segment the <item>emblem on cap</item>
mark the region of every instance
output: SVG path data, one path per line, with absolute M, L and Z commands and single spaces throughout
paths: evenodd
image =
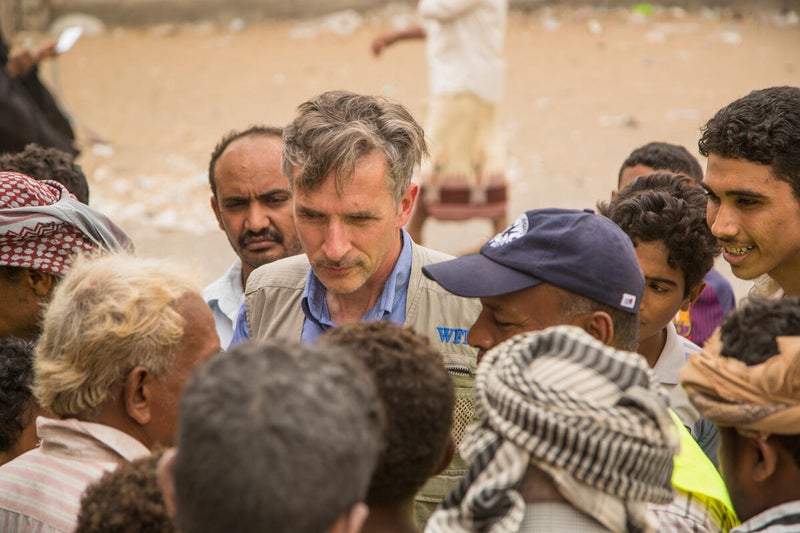
M 629 309 L 634 309 L 636 304 L 636 296 L 624 292 L 621 300 L 619 304 L 623 307 Z
M 527 214 L 523 214 L 516 219 L 511 225 L 491 239 L 487 244 L 487 246 L 494 248 L 505 245 L 521 237 L 527 233 L 528 229 L 528 218 Z

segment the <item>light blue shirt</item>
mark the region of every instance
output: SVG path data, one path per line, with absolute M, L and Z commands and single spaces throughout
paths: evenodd
M 405 323 L 406 313 L 406 303 L 411 271 L 412 255 L 411 240 L 405 230 L 401 229 L 402 248 L 396 263 L 376 303 L 361 317 L 362 321 L 388 320 L 400 324 Z M 301 302 L 302 310 L 306 317 L 303 324 L 301 338 L 302 342 L 313 342 L 328 329 L 337 326 L 330 317 L 326 299 L 326 289 L 314 273 L 313 269 L 309 268 L 307 279 Z
M 202 297 L 210 307 L 214 316 L 215 324 L 220 341 L 220 345 L 224 348 L 229 347 L 237 322 L 237 318 L 240 307 L 244 307 L 244 295 L 241 278 L 242 274 L 242 264 L 238 258 L 223 276 L 205 287 L 202 292 Z

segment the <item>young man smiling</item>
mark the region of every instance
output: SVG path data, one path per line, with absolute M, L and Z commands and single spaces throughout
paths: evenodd
M 724 248 L 723 257 L 731 266 L 733 274 L 742 279 L 755 279 L 767 274 L 756 282 L 756 292 L 777 296 L 800 296 L 800 88 L 785 86 L 756 90 L 721 109 L 705 126 L 699 144 L 700 153 L 708 157 L 707 171 L 703 184 L 708 193 L 707 222 Z

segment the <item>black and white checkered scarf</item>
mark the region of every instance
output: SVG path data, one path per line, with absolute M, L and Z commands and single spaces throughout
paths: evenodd
M 481 532 L 502 533 L 519 531 L 526 504 L 518 490 L 530 464 L 548 473 L 565 499 L 613 531 L 641 531 L 649 529 L 645 502 L 666 503 L 672 500 L 671 476 L 677 440 L 667 408 L 666 396 L 643 357 L 603 345 L 581 329 L 571 326 L 557 326 L 543 331 L 521 334 L 490 350 L 479 367 L 474 394 L 479 423 L 469 428 L 460 449 L 470 468 L 458 487 L 445 499 L 429 521 L 425 533 Z

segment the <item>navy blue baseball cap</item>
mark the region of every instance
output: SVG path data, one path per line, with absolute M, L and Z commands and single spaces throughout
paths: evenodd
M 545 282 L 611 307 L 632 313 L 638 313 L 644 289 L 644 279 L 632 241 L 614 222 L 589 210 L 584 211 L 551 208 L 527 211 L 483 246 L 478 253 L 423 267 L 423 273 L 456 295 L 476 298 L 498 296 L 531 287 Z

